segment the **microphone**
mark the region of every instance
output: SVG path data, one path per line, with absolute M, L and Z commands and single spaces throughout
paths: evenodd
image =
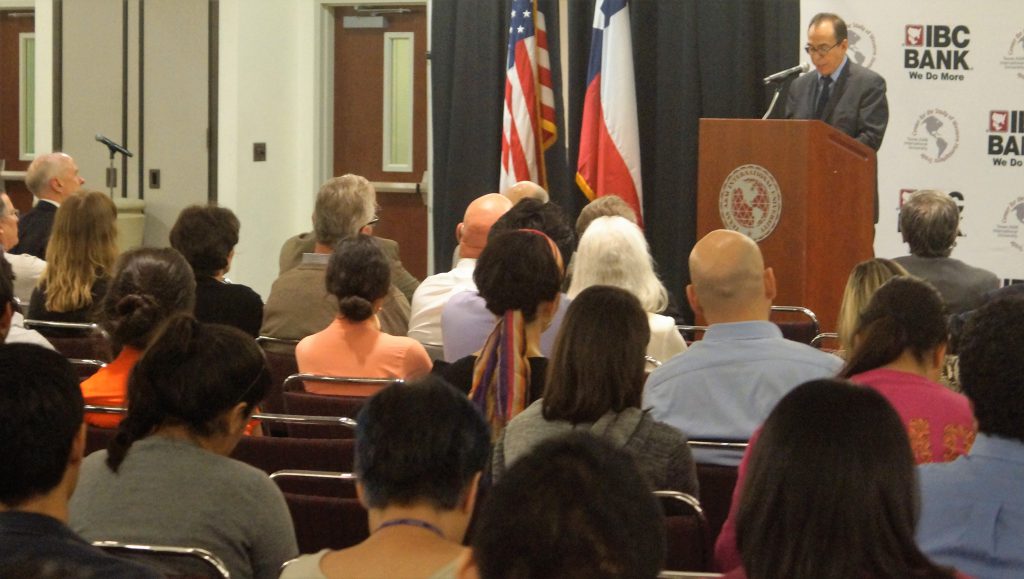
M 120 153 L 128 157 L 132 157 L 133 155 L 129 150 L 106 137 L 100 134 L 95 134 L 95 140 L 105 145 L 110 149 L 112 154 L 115 151 Z
M 804 62 L 804 63 L 781 71 L 764 78 L 762 82 L 766 85 L 785 80 L 795 75 L 804 73 L 809 71 L 811 67 L 810 63 Z

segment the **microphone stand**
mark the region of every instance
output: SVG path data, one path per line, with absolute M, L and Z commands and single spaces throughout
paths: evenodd
M 110 163 L 109 167 L 106 170 L 106 184 L 109 194 L 112 199 L 114 198 L 114 190 L 117 186 L 118 181 L 117 170 L 115 166 L 115 155 L 119 152 L 115 147 L 108 146 Z
M 768 119 L 773 111 L 785 83 L 779 82 L 781 83 L 776 83 L 776 87 L 772 99 L 768 108 L 764 115 L 763 114 L 762 120 Z

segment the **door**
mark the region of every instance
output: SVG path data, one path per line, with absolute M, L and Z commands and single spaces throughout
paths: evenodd
M 34 12 L 29 9 L 19 10 L 0 11 L 0 168 L 5 172 L 25 172 L 34 154 Z M 24 213 L 32 207 L 32 197 L 21 179 L 0 178 L 6 190 L 17 209 Z
M 380 220 L 374 228 L 375 235 L 396 240 L 400 244 L 401 258 L 407 270 L 421 280 L 427 275 L 427 211 L 420 185 L 427 169 L 427 89 L 426 74 L 427 18 L 425 5 L 389 6 L 380 8 L 347 6 L 335 8 L 334 89 L 334 174 L 355 173 L 365 177 L 376 185 Z

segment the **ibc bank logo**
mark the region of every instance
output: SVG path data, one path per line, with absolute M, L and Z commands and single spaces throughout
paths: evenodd
M 1024 110 L 991 110 L 988 116 L 988 141 L 987 154 L 993 157 L 993 165 L 998 166 L 1004 166 L 1019 167 L 1024 166 L 1024 159 L 1004 157 L 1021 157 L 1024 149 Z
M 967 26 L 929 25 L 912 24 L 905 26 L 904 45 L 904 65 L 911 79 L 926 80 L 939 80 L 962 81 L 966 76 L 955 71 L 967 71 L 971 69 L 967 61 L 970 42 L 970 31 Z

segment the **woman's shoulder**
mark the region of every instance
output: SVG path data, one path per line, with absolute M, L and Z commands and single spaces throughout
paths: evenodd
M 320 568 L 321 562 L 325 555 L 331 552 L 329 549 L 324 549 L 316 553 L 300 556 L 285 564 L 281 574 L 281 579 L 326 579 Z

